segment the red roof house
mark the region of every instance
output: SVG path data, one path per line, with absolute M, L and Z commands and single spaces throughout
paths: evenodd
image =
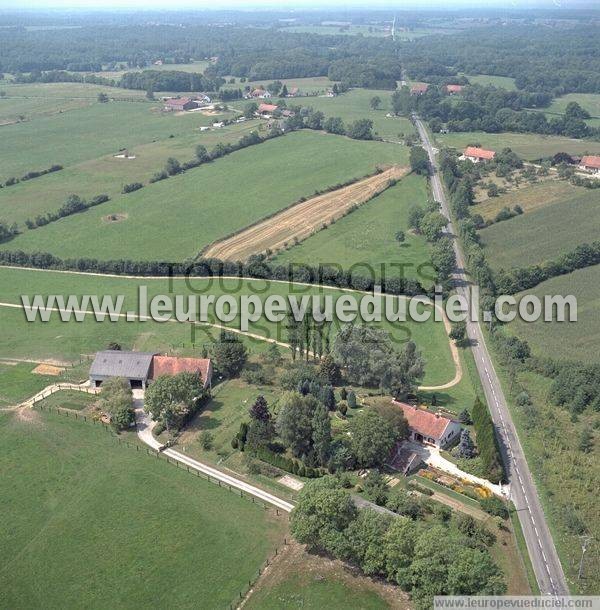
M 470 146 L 466 148 L 463 154 L 463 158 L 471 161 L 475 163 L 482 161 L 492 160 L 495 156 L 495 151 L 488 150 L 477 147 Z
M 462 92 L 463 88 L 463 86 L 461 85 L 449 84 L 450 85 L 446 85 L 446 91 L 451 95 L 456 94 Z
M 270 104 L 263 103 L 259 104 L 257 112 L 260 114 L 272 114 L 278 107 L 277 105 L 271 104 Z
M 400 408 L 408 422 L 410 439 L 426 444 L 433 445 L 439 448 L 445 447 L 460 434 L 461 426 L 459 422 L 437 413 L 394 400 L 392 403 Z
M 166 100 L 165 105 L 165 110 L 182 111 L 189 110 L 196 107 L 195 101 L 188 97 L 183 97 L 179 98 L 171 98 Z
M 152 360 L 149 378 L 153 380 L 162 375 L 168 375 L 173 376 L 183 372 L 199 373 L 204 383 L 205 388 L 211 386 L 212 374 L 212 363 L 210 359 L 204 359 L 155 355 Z
M 583 156 L 580 162 L 580 168 L 591 172 L 600 173 L 600 156 Z
M 428 84 L 423 83 L 420 83 L 413 85 L 410 90 L 410 94 L 413 95 L 421 95 L 425 93 L 428 89 Z

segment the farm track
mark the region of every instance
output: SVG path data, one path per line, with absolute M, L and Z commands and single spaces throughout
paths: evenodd
M 351 207 L 364 204 L 387 188 L 391 180 L 398 180 L 408 173 L 409 167 L 393 166 L 376 175 L 366 178 L 348 186 L 312 198 L 292 206 L 269 218 L 245 229 L 226 239 L 220 240 L 209 246 L 202 253 L 203 257 L 234 261 L 245 260 L 254 254 L 261 253 L 269 249 L 274 251 L 283 248 L 288 244 L 306 239 L 324 225 L 345 215 Z

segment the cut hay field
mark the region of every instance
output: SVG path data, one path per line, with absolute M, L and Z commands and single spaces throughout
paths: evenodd
M 316 93 L 323 93 L 332 87 L 336 81 L 332 81 L 326 76 L 320 77 L 295 78 L 285 79 L 276 79 L 287 86 L 288 91 L 294 87 L 298 87 L 300 95 Z M 232 89 L 243 88 L 246 84 L 253 89 L 258 88 L 266 89 L 269 83 L 274 82 L 270 79 L 258 79 L 241 83 L 239 78 L 235 78 L 236 82 L 232 84 L 227 83 L 221 87 L 224 89 Z M 288 103 L 294 103 L 298 100 L 295 98 L 288 98 Z
M 316 132 L 304 131 L 294 133 L 242 150 L 178 176 L 153 184 L 133 193 L 117 197 L 110 202 L 39 228 L 27 231 L 1 246 L 6 249 L 48 251 L 63 257 L 89 256 L 101 259 L 180 260 L 193 256 L 213 241 L 243 228 L 284 208 L 302 197 L 309 197 L 316 191 L 372 173 L 378 164 L 406 164 L 408 150 L 402 146 L 370 141 L 358 141 Z M 125 219 L 118 222 L 108 222 L 107 217 L 121 214 Z
M 161 607 L 194 608 L 225 608 L 232 601 L 283 538 L 284 523 L 261 506 L 151 456 L 120 444 L 101 427 L 46 412 L 30 410 L 0 413 L 0 465 L 3 475 L 1 547 L 3 551 L 0 561 L 0 606 L 7 608 L 136 608 Z
M 491 85 L 508 90 L 516 90 L 515 79 L 511 77 L 507 77 L 490 75 L 465 75 L 471 83 L 484 86 Z
M 115 154 L 121 149 L 181 135 L 201 126 L 211 124 L 215 119 L 198 113 L 191 113 L 180 116 L 160 112 L 159 107 L 153 104 L 125 102 L 96 103 L 88 106 L 22 123 L 0 127 L 2 146 L 0 154 L 0 182 L 12 176 L 19 177 L 28 171 L 44 169 L 53 164 L 69 165 L 109 154 Z
M 462 132 L 460 133 L 435 134 L 435 138 L 440 146 L 453 147 L 462 150 L 469 145 L 477 144 L 483 147 L 499 151 L 506 147 L 510 148 L 526 160 L 534 161 L 543 158 L 549 157 L 559 152 L 566 152 L 574 155 L 593 154 L 600 154 L 600 142 L 568 138 L 560 136 L 548 136 L 536 134 L 502 133 L 496 134 L 481 132 Z
M 0 306 L 0 332 L 3 338 L 0 356 L 7 358 L 27 357 L 37 359 L 79 360 L 80 354 L 92 354 L 114 340 L 129 349 L 146 350 L 192 349 L 192 329 L 189 323 L 141 321 L 127 322 L 123 317 L 117 322 L 97 322 L 87 316 L 84 322 L 62 322 L 56 313 L 48 322 L 27 322 L 21 309 Z M 195 294 L 232 295 L 238 300 L 241 295 L 258 294 L 266 297 L 272 294 L 282 295 L 330 294 L 334 301 L 345 293 L 339 290 L 257 280 L 214 280 L 193 278 L 189 286 L 182 280 L 176 280 L 171 287 L 167 278 L 132 280 L 133 279 L 80 274 L 0 268 L 0 292 L 3 302 L 21 305 L 21 294 L 100 295 L 124 295 L 123 311 L 137 311 L 138 289 L 140 285 L 147 286 L 149 300 L 154 295 L 180 294 L 185 295 Z M 455 367 L 443 323 L 431 319 L 426 322 L 389 323 L 385 321 L 376 324 L 389 331 L 400 346 L 409 338 L 415 341 L 426 361 L 425 385 L 436 385 L 449 382 L 455 376 Z M 250 332 L 287 343 L 285 323 L 270 322 L 264 317 L 248 326 Z M 202 327 L 195 328 L 197 335 L 194 341 L 196 350 L 214 339 L 206 335 Z M 234 329 L 239 328 L 240 321 L 237 317 L 228 326 Z M 208 310 L 208 320 L 214 320 L 213 310 L 211 305 Z M 260 349 L 264 349 L 267 343 L 260 341 Z M 334 335 L 337 330 L 335 324 L 331 331 Z
M 525 293 L 537 295 L 543 300 L 544 295 L 574 295 L 577 299 L 578 322 L 546 322 L 540 320 L 530 324 L 517 319 L 510 324 L 508 328 L 522 338 L 527 340 L 535 354 L 542 356 L 549 356 L 567 360 L 583 360 L 587 362 L 600 362 L 600 353 L 597 347 L 600 343 L 600 266 L 596 265 L 545 281 Z
M 498 212 L 505 207 L 513 208 L 519 204 L 525 213 L 530 213 L 544 207 L 563 202 L 577 195 L 582 195 L 587 192 L 583 187 L 577 187 L 564 180 L 546 180 L 535 184 L 524 186 L 497 197 L 489 197 L 472 208 L 473 212 L 481 214 L 484 219 L 494 219 Z
M 399 180 L 409 172 L 408 167 L 393 166 L 380 173 L 328 193 L 311 198 L 277 214 L 224 240 L 218 241 L 203 251 L 202 255 L 207 258 L 218 258 L 222 260 L 247 260 L 251 255 L 271 251 L 277 251 L 292 243 L 301 241 L 348 213 L 352 207 L 362 205 L 388 188 L 391 181 Z
M 116 158 L 113 153 L 68 166 L 62 171 L 53 173 L 0 190 L 0 219 L 9 222 L 16 222 L 24 229 L 25 220 L 50 211 L 56 211 L 63 205 L 70 194 L 76 194 L 87 200 L 103 192 L 113 198 L 120 196 L 123 185 L 134 182 L 148 183 L 153 174 L 163 168 L 167 159 L 172 156 L 182 162 L 194 158 L 196 145 L 203 144 L 209 151 L 218 143 L 237 142 L 242 136 L 264 124 L 258 121 L 248 121 L 218 129 L 200 132 L 196 129 L 189 129 L 172 138 L 168 137 L 128 147 L 128 153 L 136 158 Z M 148 120 L 155 120 L 151 115 Z
M 598 208 L 600 201 L 600 193 L 596 190 L 587 190 L 550 206 L 495 224 L 479 232 L 487 260 L 493 269 L 516 267 L 540 263 L 572 250 L 579 244 L 597 240 L 600 232 L 600 214 Z
M 283 264 L 291 262 L 310 265 L 327 264 L 341 264 L 347 267 L 354 265 L 366 265 L 374 269 L 380 276 L 382 264 L 386 275 L 396 275 L 400 273 L 407 277 L 419 279 L 427 286 L 433 281 L 433 272 L 429 265 L 428 247 L 423 237 L 409 233 L 408 220 L 408 211 L 412 205 L 425 206 L 427 202 L 427 184 L 423 177 L 411 174 L 367 204 L 299 244 L 277 255 L 273 262 Z M 405 231 L 405 242 L 401 246 L 394 237 L 398 230 Z

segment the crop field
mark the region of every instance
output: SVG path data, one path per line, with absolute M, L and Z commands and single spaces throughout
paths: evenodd
M 367 265 L 379 272 L 383 264 L 386 275 L 403 274 L 407 277 L 421 279 L 426 286 L 433 281 L 427 244 L 423 237 L 409 232 L 407 216 L 411 205 L 425 206 L 427 202 L 427 185 L 424 178 L 411 174 L 367 204 L 299 244 L 277 255 L 274 259 L 274 263 L 323 264 L 342 264 L 347 267 L 354 265 Z M 405 231 L 405 241 L 400 245 L 394 236 L 398 230 Z M 404 265 L 400 270 L 397 265 Z
M 597 240 L 600 229 L 600 215 L 598 209 L 600 193 L 594 189 L 565 199 L 561 202 L 493 225 L 480 231 L 481 240 L 485 250 L 487 260 L 494 269 L 524 266 L 540 263 L 572 250 L 579 244 Z
M 516 90 L 515 79 L 511 77 L 507 77 L 490 75 L 465 75 L 471 83 L 484 86 L 491 85 L 508 90 Z
M 393 166 L 383 172 L 359 181 L 353 184 L 307 200 L 291 207 L 260 223 L 246 229 L 227 239 L 218 241 L 203 252 L 205 258 L 218 258 L 222 260 L 246 260 L 253 254 L 258 254 L 268 250 L 277 251 L 291 243 L 302 241 L 325 226 L 340 218 L 354 206 L 362 205 L 386 189 L 392 180 L 399 180 L 408 172 L 409 168 Z
M 180 260 L 192 256 L 217 239 L 243 228 L 284 208 L 302 197 L 309 197 L 316 191 L 370 174 L 379 164 L 406 163 L 407 149 L 398 145 L 356 140 L 314 132 L 304 131 L 291 134 L 242 150 L 180 175 L 148 186 L 141 190 L 116 198 L 112 201 L 37 229 L 28 231 L 3 244 L 3 248 L 46 251 L 65 257 L 89 256 L 104 259 L 124 258 L 143 260 Z M 109 221 L 112 214 L 122 219 L 116 222 Z
M 89 316 L 82 322 L 62 322 L 56 314 L 47 322 L 28 323 L 20 309 L 1 306 L 0 331 L 3 337 L 2 356 L 8 358 L 27 357 L 41 359 L 79 360 L 80 354 L 91 354 L 113 341 L 119 342 L 126 348 L 143 350 L 193 349 L 192 340 L 198 350 L 204 343 L 214 340 L 198 328 L 195 340 L 191 338 L 191 325 L 187 323 L 142 321 L 137 320 L 129 322 L 122 318 L 117 322 L 96 322 Z M 125 278 L 101 277 L 79 274 L 0 268 L 0 291 L 3 303 L 21 304 L 21 294 L 102 295 L 124 295 L 123 311 L 137 311 L 138 286 L 147 286 L 149 300 L 154 295 L 171 293 L 185 295 L 206 293 L 215 295 L 230 294 L 237 298 L 245 294 L 279 295 L 330 294 L 334 301 L 344 293 L 338 290 L 256 280 L 215 280 L 193 278 L 189 286 L 182 280 L 176 280 L 171 287 L 167 278 L 133 280 Z M 446 332 L 442 322 L 435 322 L 433 318 L 426 322 L 390 323 L 386 321 L 377 324 L 390 332 L 400 347 L 408 339 L 413 340 L 422 352 L 426 363 L 425 385 L 448 383 L 455 376 L 455 368 Z M 259 322 L 248 324 L 249 332 L 287 342 L 284 323 L 279 324 L 262 318 Z M 238 317 L 227 326 L 234 329 L 239 328 L 240 322 Z M 214 320 L 212 305 L 208 312 L 208 321 Z M 336 332 L 335 325 L 331 331 L 333 337 Z M 261 342 L 262 350 L 268 344 Z
M 566 152 L 574 155 L 593 154 L 600 154 L 600 142 L 574 139 L 558 136 L 548 136 L 536 134 L 502 133 L 496 134 L 481 132 L 459 132 L 444 134 L 435 134 L 435 138 L 440 146 L 453 147 L 462 151 L 467 146 L 477 144 L 483 147 L 498 151 L 506 147 L 510 148 L 526 160 L 536 160 L 552 156 L 558 152 Z
M 287 106 L 296 105 L 311 107 L 322 112 L 327 117 L 340 117 L 347 124 L 360 119 L 366 118 L 372 120 L 374 132 L 382 138 L 397 141 L 402 139 L 401 134 L 414 134 L 414 128 L 409 119 L 402 117 L 385 117 L 391 110 L 391 91 L 383 90 L 354 89 L 335 97 L 329 97 L 323 96 L 290 98 L 286 99 Z M 376 96 L 382 101 L 379 109 L 373 110 L 370 105 L 370 100 Z M 241 101 L 230 105 L 242 108 L 249 102 Z
M 148 103 L 110 102 L 106 103 L 95 103 L 90 106 L 22 123 L 3 126 L 1 130 L 3 144 L 0 159 L 0 182 L 12 176 L 19 177 L 28 171 L 44 169 L 53 164 L 70 165 L 109 154 L 115 154 L 121 149 L 181 135 L 201 126 L 212 124 L 215 118 L 198 113 L 187 113 L 181 116 L 173 113 L 162 113 L 157 105 Z
M 3 474 L 2 514 L 4 526 L 0 533 L 3 552 L 0 562 L 0 606 L 9 608 L 54 608 L 75 607 L 98 608 L 197 607 L 200 599 L 205 607 L 227 607 L 281 540 L 284 524 L 259 505 L 146 454 L 116 443 L 102 428 L 54 414 L 32 410 L 0 413 L 1 466 Z
M 577 300 L 577 322 L 548 323 L 541 320 L 529 323 L 516 319 L 508 326 L 512 331 L 529 342 L 535 354 L 542 355 L 555 354 L 564 360 L 584 360 L 588 362 L 600 362 L 600 354 L 597 347 L 600 343 L 600 318 L 598 314 L 600 310 L 600 266 L 596 265 L 588 268 L 577 270 L 572 273 L 549 279 L 523 294 L 535 294 L 543 300 L 544 295 L 574 295 Z M 548 332 L 551 324 L 552 332 Z
M 247 122 L 209 131 L 188 130 L 175 136 L 135 145 L 128 148 L 129 155 L 136 158 L 117 158 L 113 153 L 71 165 L 62 170 L 0 190 L 0 219 L 9 222 L 16 222 L 24 229 L 23 224 L 25 220 L 50 211 L 58 210 L 70 194 L 76 194 L 85 199 L 89 199 L 103 192 L 113 198 L 120 196 L 123 185 L 134 182 L 147 183 L 154 173 L 162 169 L 170 156 L 183 162 L 194 157 L 196 145 L 203 144 L 209 151 L 218 143 L 236 142 L 245 134 L 262 127 L 263 123 L 258 121 Z
M 513 208 L 519 204 L 525 213 L 533 212 L 541 208 L 561 203 L 577 195 L 582 195 L 586 192 L 584 188 L 575 186 L 564 180 L 546 180 L 535 184 L 525 186 L 497 197 L 490 197 L 473 207 L 473 212 L 481 214 L 485 220 L 492 219 L 505 207 Z

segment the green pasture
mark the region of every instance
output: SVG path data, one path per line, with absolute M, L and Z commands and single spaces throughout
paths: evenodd
M 0 413 L 0 464 L 3 474 L 3 491 L 0 501 L 3 517 L 0 540 L 3 551 L 0 561 L 0 606 L 8 608 L 130 608 L 165 607 L 190 608 L 225 608 L 234 600 L 280 541 L 283 527 L 263 507 L 154 457 L 120 444 L 103 427 L 36 410 L 22 413 Z
M 472 84 L 478 84 L 484 86 L 491 85 L 508 90 L 516 90 L 515 78 L 490 75 L 465 75 Z
M 25 354 L 32 358 L 46 358 L 79 359 L 80 354 L 92 354 L 114 340 L 127 349 L 166 351 L 181 348 L 200 350 L 203 344 L 212 342 L 214 330 L 207 335 L 203 327 L 195 328 L 196 335 L 193 339 L 190 323 L 118 320 L 97 322 L 87 315 L 83 322 L 62 322 L 56 311 L 48 322 L 26 322 L 23 310 L 1 306 L 0 328 L 3 338 L 2 356 L 15 358 Z M 296 295 L 299 299 L 304 295 L 322 294 L 331 295 L 333 304 L 344 292 L 337 290 L 258 280 L 213 280 L 196 278 L 188 280 L 174 280 L 171 286 L 167 278 L 135 280 L 125 278 L 0 268 L 0 291 L 4 302 L 21 304 L 21 295 L 123 295 L 124 302 L 122 312 L 137 311 L 138 285 L 147 286 L 148 300 L 159 294 L 184 295 L 185 301 L 190 294 L 232 295 L 235 299 L 245 295 L 258 294 L 265 298 L 270 295 Z M 425 385 L 444 384 L 454 377 L 455 369 L 450 352 L 448 338 L 442 323 L 432 319 L 422 323 L 414 321 L 373 323 L 389 331 L 400 348 L 407 339 L 414 341 L 422 352 L 426 363 Z M 248 324 L 248 331 L 287 343 L 287 334 L 282 323 L 269 321 L 264 316 L 256 322 Z M 214 321 L 214 308 L 208 304 L 207 321 Z M 235 317 L 227 326 L 239 329 L 240 319 Z M 334 337 L 340 324 L 335 322 L 330 332 Z M 264 349 L 267 344 L 261 341 L 260 349 Z
M 397 185 L 389 189 L 343 218 L 297 245 L 276 255 L 274 263 L 323 264 L 342 265 L 346 268 L 356 265 L 358 271 L 366 266 L 373 269 L 378 276 L 400 276 L 418 279 L 425 285 L 430 285 L 435 279 L 429 261 L 428 246 L 423 237 L 410 233 L 407 218 L 410 207 L 414 205 L 424 207 L 427 203 L 427 184 L 425 178 L 415 175 L 410 175 L 401 179 Z M 405 242 L 399 243 L 394 236 L 400 230 L 405 233 Z
M 550 279 L 529 290 L 519 294 L 517 298 L 530 294 L 538 296 L 542 302 L 546 295 L 573 295 L 577 301 L 577 322 L 546 322 L 541 319 L 535 322 L 524 322 L 518 317 L 508 326 L 514 333 L 527 340 L 535 354 L 563 360 L 576 360 L 588 362 L 600 362 L 600 354 L 597 347 L 600 343 L 600 318 L 597 314 L 600 310 L 600 264 Z
M 67 166 L 109 154 L 115 154 L 121 149 L 181 135 L 203 126 L 212 124 L 216 118 L 197 113 L 161 113 L 159 104 L 122 102 L 96 103 L 89 106 L 21 123 L 2 126 L 2 148 L 0 152 L 0 182 L 12 176 L 19 177 L 28 171 L 44 169 L 53 164 Z
M 539 263 L 556 258 L 561 254 L 571 251 L 580 244 L 597 240 L 600 229 L 600 216 L 598 209 L 600 194 L 597 190 L 586 190 L 547 207 L 541 208 L 533 212 L 494 224 L 479 232 L 488 262 L 494 269 L 526 266 Z
M 477 144 L 485 148 L 499 151 L 506 147 L 510 148 L 526 160 L 536 160 L 552 156 L 558 152 L 566 152 L 574 155 L 593 154 L 600 154 L 600 143 L 589 140 L 573 139 L 561 136 L 549 136 L 537 134 L 502 133 L 496 134 L 481 132 L 455 132 L 446 134 L 435 134 L 435 138 L 439 145 L 445 147 L 453 147 L 462 150 L 468 146 Z
M 582 93 L 570 93 L 553 99 L 552 104 L 546 109 L 550 112 L 558 114 L 564 114 L 566 107 L 570 102 L 576 102 L 584 109 L 588 111 L 592 118 L 600 118 L 600 94 Z
M 57 381 L 57 377 L 52 376 L 33 374 L 32 370 L 37 367 L 37 363 L 8 361 L 0 360 L 0 406 L 13 406 L 29 398 L 49 385 Z M 0 353 L 0 357 L 7 356 L 3 349 Z
M 378 164 L 406 163 L 406 148 L 393 144 L 354 140 L 318 132 L 302 131 L 242 150 L 178 176 L 153 184 L 133 193 L 117 197 L 110 202 L 33 230 L 26 231 L 9 242 L 3 243 L 3 248 L 45 251 L 64 257 L 78 257 L 82 255 L 104 259 L 124 258 L 142 260 L 181 260 L 195 255 L 212 242 L 280 210 L 304 197 L 310 197 L 316 191 L 373 173 Z M 110 215 L 119 215 L 116 222 L 110 220 Z
M 7 222 L 17 222 L 22 228 L 26 219 L 57 210 L 63 205 L 70 194 L 76 194 L 88 200 L 101 193 L 109 195 L 112 199 L 120 196 L 124 185 L 133 182 L 147 183 L 154 173 L 164 168 L 166 160 L 170 157 L 178 159 L 182 163 L 195 157 L 195 147 L 202 143 L 209 151 L 218 143 L 237 142 L 242 136 L 264 124 L 258 121 L 249 121 L 221 128 L 202 132 L 195 128 L 183 132 L 172 138 L 168 137 L 128 147 L 128 153 L 136 158 L 116 158 L 114 153 L 83 161 L 67 167 L 59 172 L 53 173 L 0 190 L 0 220 Z

